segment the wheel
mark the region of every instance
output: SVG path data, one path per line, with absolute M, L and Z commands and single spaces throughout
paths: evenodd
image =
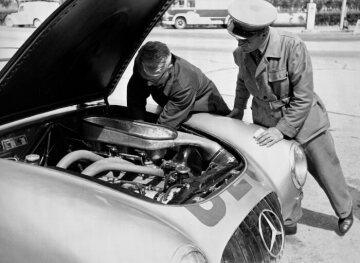
M 40 26 L 41 22 L 37 17 L 35 20 L 34 18 L 33 25 L 35 28 L 36 28 Z
M 13 27 L 14 25 L 14 23 L 12 19 L 8 17 L 5 19 L 5 25 L 8 27 Z
M 178 29 L 183 29 L 185 28 L 187 24 L 185 18 L 181 17 L 177 17 L 179 18 L 176 18 L 175 23 L 175 28 Z
M 279 262 L 283 254 L 285 238 L 283 223 L 283 219 L 281 213 L 280 206 L 275 193 L 271 193 L 258 203 L 241 223 L 232 236 L 224 250 L 221 263 L 268 263 Z

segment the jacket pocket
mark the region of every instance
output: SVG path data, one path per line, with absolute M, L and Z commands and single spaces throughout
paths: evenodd
M 287 79 L 288 73 L 286 69 L 281 69 L 283 70 L 280 70 L 268 72 L 268 79 L 270 83 L 271 81 L 271 83 Z
M 284 97 L 288 97 L 289 95 L 289 84 L 288 73 L 286 69 L 280 69 L 282 70 L 273 71 L 269 71 L 268 74 L 268 80 L 269 84 L 271 87 L 273 92 L 279 99 Z

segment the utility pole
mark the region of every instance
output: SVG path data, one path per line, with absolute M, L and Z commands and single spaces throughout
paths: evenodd
M 313 29 L 314 31 L 315 25 L 316 7 L 316 4 L 312 1 L 314 0 L 310 0 L 310 1 L 307 5 L 307 13 L 306 30 L 312 31 Z
M 344 26 L 344 20 L 346 16 L 346 4 L 347 0 L 342 0 L 341 14 L 340 21 L 340 30 L 342 30 Z

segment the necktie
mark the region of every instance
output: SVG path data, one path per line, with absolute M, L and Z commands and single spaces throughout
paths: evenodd
M 256 65 L 260 65 L 259 64 L 262 58 L 262 54 L 257 48 L 255 51 L 251 52 L 253 58 L 256 64 Z

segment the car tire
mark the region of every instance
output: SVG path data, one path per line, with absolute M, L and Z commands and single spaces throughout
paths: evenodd
M 41 22 L 38 18 L 37 18 L 33 20 L 33 26 L 36 28 L 40 26 Z
M 252 263 L 263 262 L 267 263 L 274 262 L 279 262 L 283 254 L 285 236 L 282 217 L 279 202 L 275 193 L 271 193 L 258 203 L 241 223 L 228 242 L 222 256 L 222 263 Z M 271 240 L 275 232 L 276 234 L 274 244 Z M 274 226 L 279 232 L 274 231 L 270 226 L 270 225 Z M 267 224 L 270 227 L 263 227 Z
M 185 18 L 181 17 L 177 17 L 179 18 L 176 18 L 175 23 L 175 28 L 178 29 L 185 29 L 187 25 Z
M 4 24 L 8 27 L 13 27 L 14 25 L 14 23 L 12 19 L 7 17 L 5 20 L 5 23 Z

